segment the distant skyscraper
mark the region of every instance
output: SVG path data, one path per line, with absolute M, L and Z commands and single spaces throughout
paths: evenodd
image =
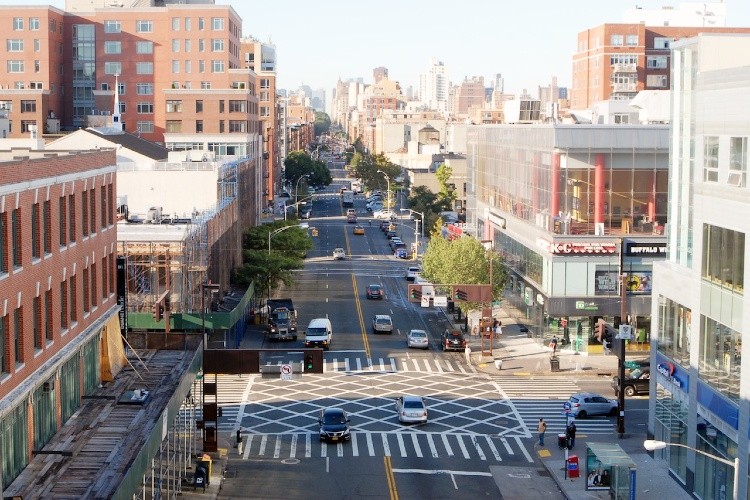
M 388 69 L 385 67 L 378 67 L 373 69 L 373 77 L 374 83 L 379 83 L 382 79 L 387 78 L 388 78 Z
M 433 58 L 427 73 L 420 75 L 420 81 L 419 100 L 430 109 L 447 113 L 448 107 L 449 85 L 450 85 L 448 71 L 443 62 Z

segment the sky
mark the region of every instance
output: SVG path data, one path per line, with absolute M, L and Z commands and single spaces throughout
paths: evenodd
M 484 76 L 486 84 L 498 73 L 504 78 L 506 92 L 519 93 L 526 89 L 534 96 L 538 85 L 547 86 L 556 75 L 559 86 L 570 87 L 573 56 L 578 32 L 606 23 L 622 22 L 624 12 L 637 6 L 647 9 L 658 9 L 664 6 L 678 6 L 685 2 L 660 0 L 380 0 L 373 2 L 354 0 L 215 0 L 215 4 L 232 5 L 243 21 L 243 35 L 276 45 L 278 87 L 291 90 L 307 84 L 313 89 L 333 89 L 339 79 L 363 78 L 364 83 L 372 83 L 373 68 L 384 66 L 388 69 L 390 79 L 399 82 L 404 90 L 409 86 L 418 87 L 419 75 L 427 72 L 433 58 L 442 61 L 452 82 L 457 83 L 474 76 Z M 726 0 L 727 26 L 750 27 L 750 0 Z M 64 9 L 64 0 L 44 1 L 34 0 L 0 0 L 0 5 L 49 4 Z

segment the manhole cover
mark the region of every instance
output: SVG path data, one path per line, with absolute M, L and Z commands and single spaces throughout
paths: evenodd
M 300 461 L 299 459 L 293 458 L 289 458 L 281 461 L 283 464 L 292 465 L 298 464 Z
M 493 422 L 494 425 L 502 426 L 506 424 L 508 424 L 509 421 L 506 419 L 499 419 Z

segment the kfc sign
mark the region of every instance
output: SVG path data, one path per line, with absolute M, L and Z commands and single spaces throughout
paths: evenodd
M 617 253 L 618 247 L 616 243 L 588 242 L 567 242 L 553 243 L 543 239 L 538 239 L 537 242 L 540 247 L 553 254 L 560 255 L 611 255 Z

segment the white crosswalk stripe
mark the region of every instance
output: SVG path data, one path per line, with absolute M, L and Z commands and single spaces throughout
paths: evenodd
M 467 460 L 478 459 L 485 462 L 500 462 L 511 460 L 534 463 L 528 448 L 533 448 L 533 442 L 519 437 L 511 438 L 501 438 L 493 436 L 465 434 L 409 433 L 378 433 L 353 431 L 350 443 L 324 443 L 319 441 L 317 434 L 310 433 L 302 434 L 242 434 L 245 442 L 243 458 L 272 457 L 276 459 L 322 457 L 340 457 L 377 456 L 431 458 L 457 458 L 453 447 L 460 449 L 459 456 Z
M 324 372 L 347 372 L 358 371 L 401 372 L 441 373 L 477 373 L 477 368 L 460 363 L 455 360 L 424 357 L 394 358 L 375 358 L 368 360 L 362 357 L 346 357 L 342 359 L 334 357 L 324 359 Z

